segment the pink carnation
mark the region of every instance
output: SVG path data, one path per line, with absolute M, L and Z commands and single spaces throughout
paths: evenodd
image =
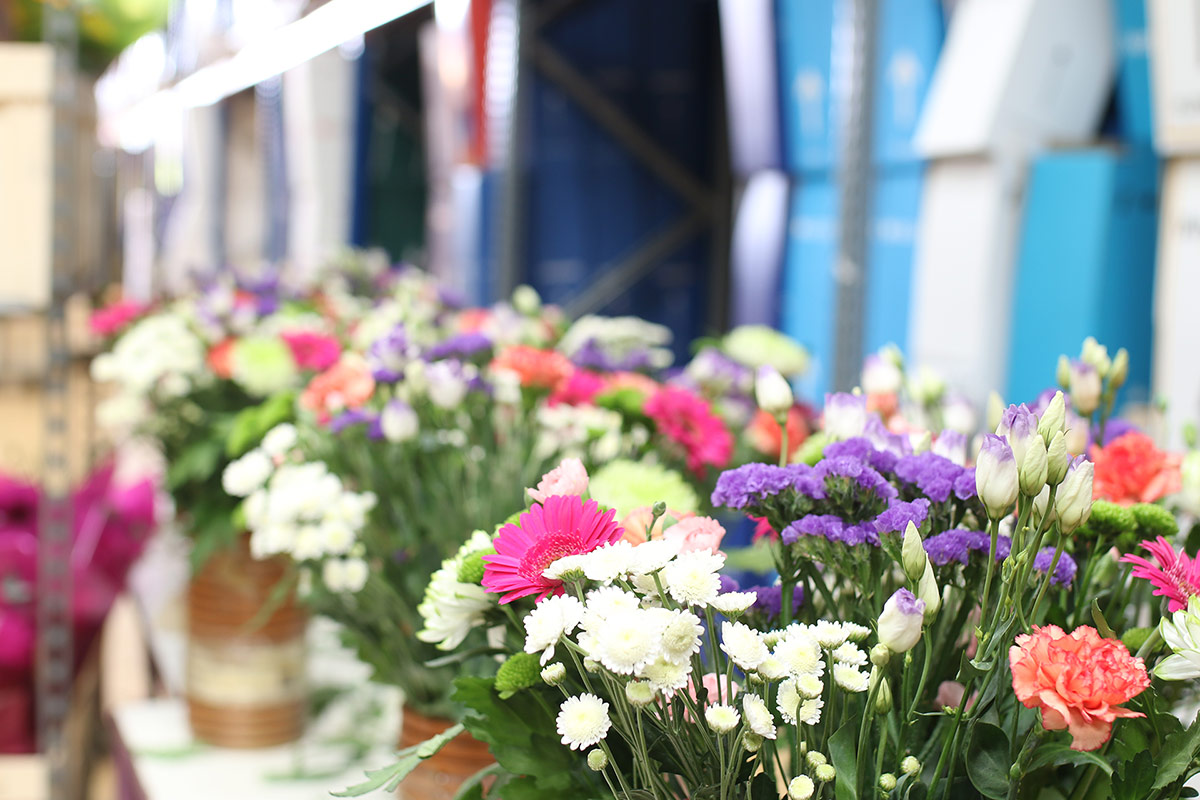
M 708 403 L 688 390 L 677 387 L 665 387 L 648 398 L 643 409 L 644 413 L 654 421 L 660 433 L 683 449 L 689 469 L 702 477 L 708 466 L 724 468 L 732 457 L 733 439 L 720 418 L 713 413 Z
M 549 496 L 558 495 L 570 495 L 581 496 L 588 488 L 588 474 L 582 462 L 577 458 L 566 458 L 557 466 L 544 475 L 536 488 L 530 488 L 526 490 L 530 498 L 535 502 L 544 503 Z
M 597 502 L 590 500 L 585 503 L 580 496 L 552 495 L 542 504 L 537 503 L 520 516 L 518 525 L 510 523 L 503 526 L 494 541 L 496 554 L 484 556 L 485 568 L 482 584 L 489 592 L 504 593 L 499 602 L 503 604 L 536 593 L 538 601 L 552 593 L 559 594 L 563 592 L 561 581 L 546 578 L 543 573 L 552 563 L 565 556 L 589 553 L 601 546 L 621 540 L 623 531 L 614 521 L 615 510 L 600 513 Z
M 145 312 L 148 307 L 131 301 L 119 301 L 92 313 L 89 319 L 89 328 L 96 334 L 102 336 L 112 336 L 119 332 L 127 325 Z
M 337 363 L 341 354 L 341 345 L 335 337 L 325 335 L 309 331 L 282 332 L 281 337 L 290 349 L 296 363 L 301 369 L 319 371 L 325 370 Z
M 663 533 L 662 538 L 669 541 L 678 541 L 681 545 L 680 552 L 707 551 L 715 554 L 719 552 L 719 548 L 726 531 L 717 521 L 709 517 L 694 516 L 682 520 L 669 528 Z

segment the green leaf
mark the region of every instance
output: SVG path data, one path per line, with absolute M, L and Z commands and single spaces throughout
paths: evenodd
M 1009 743 L 1006 735 L 1002 729 L 989 723 L 980 722 L 973 726 L 965 758 L 968 776 L 977 790 L 986 797 L 996 800 L 1007 798 L 1009 786 Z
M 1152 788 L 1156 790 L 1170 785 L 1183 776 L 1200 750 L 1200 713 L 1192 724 L 1184 731 L 1168 736 L 1164 742 L 1156 760 L 1157 774 Z
M 1111 775 L 1113 770 L 1108 761 L 1093 752 L 1087 751 L 1077 751 L 1070 749 L 1069 745 L 1062 743 L 1049 743 L 1039 745 L 1026 770 L 1032 772 L 1043 767 L 1070 764 L 1080 765 L 1087 764 L 1095 765 L 1104 771 L 1105 775 Z
M 836 771 L 835 796 L 838 800 L 857 800 L 857 768 L 856 743 L 858 732 L 857 723 L 851 721 L 844 724 L 829 740 L 829 753 L 831 762 Z
M 1091 613 L 1097 629 L 1102 637 L 1111 639 L 1118 638 L 1107 622 L 1099 606 L 1099 601 L 1093 598 Z
M 443 732 L 422 743 L 401 751 L 397 762 L 389 766 L 365 772 L 368 780 L 340 792 L 330 792 L 334 797 L 357 797 L 383 788 L 391 792 L 424 760 L 433 756 L 450 741 L 464 731 L 463 724 L 456 724 Z
M 484 779 L 501 771 L 499 764 L 491 764 L 477 772 L 463 782 L 454 796 L 454 800 L 482 800 L 483 784 Z
M 1151 787 L 1157 770 L 1151 754 L 1146 750 L 1138 753 L 1132 760 L 1121 765 L 1112 783 L 1113 800 L 1140 800 L 1150 795 Z

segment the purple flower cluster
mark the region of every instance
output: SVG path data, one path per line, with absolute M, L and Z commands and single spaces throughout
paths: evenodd
M 880 534 L 892 532 L 902 532 L 906 529 L 909 522 L 919 527 L 924 523 L 928 516 L 930 507 L 930 501 L 922 497 L 910 502 L 893 499 L 890 503 L 888 509 L 877 516 L 873 523 L 875 531 Z
M 1068 585 L 1074 580 L 1077 570 L 1076 562 L 1070 555 L 1064 552 L 1061 555 L 1053 576 L 1050 582 L 1062 586 Z M 1034 560 L 1034 569 L 1038 572 L 1044 572 L 1048 570 L 1053 560 L 1055 548 L 1051 547 L 1041 549 Z
M 844 478 L 852 480 L 861 488 L 874 493 L 880 498 L 887 499 L 896 497 L 898 492 L 885 477 L 862 460 L 851 456 L 825 457 L 813 470 L 813 474 L 823 480 L 830 478 Z
M 852 457 L 866 462 L 875 470 L 880 472 L 891 471 L 895 466 L 898 457 L 888 450 L 878 449 L 865 437 L 853 437 L 842 441 L 832 443 L 826 446 L 823 452 L 824 458 Z
M 925 539 L 923 544 L 931 563 L 937 566 L 944 566 L 954 561 L 966 566 L 972 552 L 987 554 L 990 548 L 990 540 L 986 532 L 955 529 Z M 1074 580 L 1077 569 L 1076 561 L 1066 552 L 1061 555 L 1051 582 L 1058 585 L 1068 585 Z M 1046 572 L 1053 559 L 1054 547 L 1046 547 L 1039 551 L 1034 561 L 1035 572 Z M 1000 536 L 997 541 L 996 560 L 1001 561 L 1011 554 L 1011 538 L 1006 536 Z
M 757 598 L 751 610 L 762 613 L 768 621 L 779 617 L 782 609 L 782 585 L 775 584 L 768 586 L 758 586 L 748 587 L 745 591 L 754 592 Z M 795 586 L 793 594 L 793 612 L 797 612 L 803 604 L 803 586 Z
M 781 533 L 781 540 L 786 544 L 792 544 L 799 540 L 800 536 L 821 536 L 832 542 L 853 546 L 866 543 L 876 546 L 880 544 L 879 534 L 875 531 L 873 522 L 847 524 L 842 518 L 836 515 L 828 515 L 810 514 L 788 525 Z
M 602 371 L 636 371 L 648 369 L 653 366 L 650 352 L 645 349 L 632 349 L 628 352 L 618 357 L 606 352 L 594 339 L 588 339 L 583 345 L 576 350 L 572 357 L 573 362 L 577 367 Z
M 904 456 L 897 461 L 894 471 L 897 477 L 906 483 L 913 484 L 924 494 L 935 502 L 944 502 L 949 499 L 952 493 L 960 499 L 965 500 L 975 496 L 976 492 L 974 469 L 967 469 L 942 456 L 932 452 L 925 452 L 920 454 Z
M 362 409 L 351 409 L 343 412 L 330 421 L 329 430 L 336 435 L 352 427 L 360 425 L 366 425 L 369 439 L 378 440 L 383 438 L 381 419 L 379 415 Z
M 711 498 L 712 505 L 738 509 L 742 509 L 756 504 L 767 497 L 776 495 L 790 489 L 813 499 L 825 499 L 823 479 L 817 476 L 812 468 L 804 464 L 793 464 L 783 467 L 759 463 L 752 463 L 724 472 L 719 476 Z
M 403 324 L 397 324 L 392 330 L 372 343 L 367 352 L 367 360 L 375 380 L 384 383 L 392 383 L 402 379 L 404 367 L 417 355 L 417 350 L 407 337 Z
M 430 347 L 426 353 L 426 358 L 430 361 L 453 357 L 466 359 L 492 346 L 492 341 L 486 334 L 476 331 L 472 331 L 454 335 Z

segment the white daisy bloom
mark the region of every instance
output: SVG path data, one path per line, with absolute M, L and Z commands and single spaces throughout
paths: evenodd
M 797 690 L 802 698 L 807 699 L 818 697 L 822 694 L 824 687 L 822 680 L 815 674 L 809 673 L 798 676 L 794 678 Z
M 677 540 L 659 539 L 645 542 L 633 548 L 633 558 L 629 571 L 635 575 L 648 575 L 666 566 L 679 552 L 681 542 Z M 655 587 L 652 578 L 648 585 Z
M 583 557 L 583 570 L 588 579 L 599 583 L 610 584 L 616 579 L 628 573 L 633 565 L 635 548 L 628 541 L 620 540 L 614 543 L 597 548 Z
M 813 797 L 815 786 L 812 780 L 807 775 L 798 775 L 789 782 L 787 792 L 788 800 L 808 800 Z
M 589 591 L 586 596 L 585 615 L 583 619 L 583 627 L 590 632 L 602 625 L 604 620 L 613 615 L 640 609 L 640 602 L 636 595 L 615 586 L 605 586 Z
M 624 611 L 608 616 L 598 630 L 591 631 L 593 648 L 591 653 L 604 667 L 617 674 L 629 675 L 634 673 L 658 656 L 661 633 L 661 629 L 653 623 L 653 617 L 646 611 L 638 609 L 633 611 Z
M 788 635 L 775 646 L 773 654 L 780 661 L 791 675 L 815 674 L 819 675 L 825 670 L 819 643 L 804 629 L 797 626 L 788 630 Z
M 767 739 L 775 739 L 777 735 L 777 730 L 774 718 L 764 700 L 756 694 L 746 693 L 743 697 L 742 705 L 747 725 L 753 733 Z
M 768 680 L 773 681 L 779 680 L 788 675 L 788 671 L 786 667 L 780 659 L 774 655 L 770 655 L 761 662 L 757 670 L 760 676 Z
M 843 644 L 848 638 L 847 633 L 841 624 L 825 620 L 819 620 L 809 628 L 813 636 L 822 648 L 831 650 Z
M 728 733 L 735 729 L 740 722 L 740 714 L 736 709 L 727 704 L 715 704 L 708 707 L 705 712 L 705 718 L 707 723 L 712 730 L 720 734 Z
M 681 664 L 685 663 L 701 649 L 701 639 L 704 629 L 699 617 L 685 609 L 666 612 L 669 616 L 663 625 L 661 639 L 661 657 L 668 661 Z
M 854 643 L 850 642 L 846 642 L 833 650 L 832 655 L 836 662 L 858 666 L 863 666 L 867 664 L 868 658 L 866 653 Z
M 796 724 L 798 709 L 802 701 L 795 679 L 789 677 L 779 685 L 776 698 L 776 708 L 785 722 L 789 724 Z
M 735 664 L 744 670 L 752 670 L 758 667 L 770 654 L 768 649 L 761 639 L 759 632 L 741 623 L 723 622 L 721 629 L 721 644 L 720 649 L 728 655 Z
M 728 592 L 717 596 L 710 605 L 719 612 L 726 615 L 738 615 L 743 613 L 757 601 L 757 595 L 752 592 Z
M 222 486 L 227 494 L 237 497 L 246 497 L 264 486 L 274 469 L 274 465 L 270 457 L 260 449 L 254 449 L 228 464 L 222 475 Z
M 676 691 L 684 689 L 688 684 L 691 669 L 689 664 L 681 663 L 677 664 L 660 658 L 648 664 L 638 671 L 638 676 L 650 682 L 654 689 L 669 697 Z
M 553 657 L 555 647 L 563 636 L 571 633 L 580 623 L 584 614 L 583 604 L 576 598 L 566 595 L 547 597 L 537 604 L 532 612 L 525 616 L 523 623 L 526 633 L 525 652 L 533 654 L 541 651 L 541 664 L 545 664 Z
M 290 423 L 281 423 L 267 432 L 263 438 L 261 445 L 262 450 L 269 456 L 273 458 L 283 456 L 298 443 L 298 435 L 296 427 Z
M 863 641 L 870 635 L 871 631 L 868 627 L 852 622 L 842 622 L 841 627 L 848 641 L 859 643 Z
M 820 724 L 824 701 L 819 697 L 804 700 L 797 709 L 796 716 L 797 720 L 801 723 L 814 726 Z
M 847 692 L 856 693 L 867 691 L 869 684 L 869 678 L 868 674 L 849 664 L 838 663 L 833 665 L 832 675 L 836 684 Z
M 458 568 L 457 559 L 451 558 L 442 562 L 442 567 L 433 574 L 418 610 L 424 621 L 424 628 L 416 634 L 419 640 L 435 644 L 440 650 L 452 650 L 458 647 L 473 630 L 484 622 L 484 612 L 494 604 L 494 600 L 481 585 L 460 583 L 457 579 Z
M 694 551 L 679 555 L 676 559 L 663 568 L 662 573 L 668 591 L 676 602 L 686 606 L 695 605 L 706 605 L 712 602 L 720 592 L 720 581 L 717 573 L 724 565 L 724 556 L 713 554 L 707 551 Z
M 543 572 L 543 577 L 552 580 L 561 580 L 567 572 L 577 571 L 583 574 L 586 555 L 575 554 L 558 559 L 550 564 Z
M 589 693 L 567 698 L 561 705 L 556 721 L 556 728 L 561 737 L 562 743 L 574 750 L 580 750 L 596 744 L 604 739 L 611 726 L 611 721 L 608 713 L 609 705 L 599 697 Z
M 635 707 L 639 708 L 644 707 L 653 702 L 655 694 L 655 689 L 648 681 L 635 681 L 628 683 L 625 687 L 625 693 L 627 701 Z

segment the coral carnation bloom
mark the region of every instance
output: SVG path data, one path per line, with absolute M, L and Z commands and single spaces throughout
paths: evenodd
M 280 334 L 282 338 L 289 348 L 297 365 L 302 369 L 321 371 L 333 366 L 339 359 L 341 354 L 341 346 L 335 337 L 325 335 L 309 331 L 297 331 Z
M 732 456 L 733 440 L 720 418 L 715 415 L 703 399 L 687 390 L 676 387 L 665 387 L 649 398 L 643 408 L 644 413 L 654 421 L 660 433 L 683 448 L 689 469 L 702 476 L 707 466 L 722 468 L 728 464 Z
M 543 574 L 546 568 L 562 557 L 589 553 L 601 546 L 621 540 L 623 531 L 614 521 L 615 510 L 600 513 L 597 502 L 590 500 L 585 503 L 579 496 L 554 495 L 522 514 L 517 525 L 510 523 L 503 526 L 494 541 L 496 554 L 484 556 L 485 567 L 482 584 L 489 592 L 504 593 L 499 602 L 503 604 L 535 593 L 538 601 L 552 593 L 559 594 L 563 592 L 561 581 L 548 579 Z
M 1132 574 L 1136 577 L 1150 581 L 1154 586 L 1153 595 L 1167 597 L 1169 611 L 1173 613 L 1186 608 L 1189 597 L 1200 595 L 1200 560 L 1192 559 L 1185 553 L 1176 553 L 1171 544 L 1161 535 L 1156 541 L 1143 541 L 1141 545 L 1155 557 L 1157 565 L 1142 556 L 1125 555 L 1120 560 L 1135 565 Z
M 232 338 L 226 338 L 212 347 L 207 353 L 207 363 L 217 377 L 227 380 L 232 377 L 233 367 L 232 355 L 236 340 Z
M 567 382 L 574 370 L 574 366 L 566 356 L 554 350 L 544 350 L 524 345 L 515 345 L 506 348 L 494 359 L 491 365 L 493 369 L 510 371 L 518 375 L 522 386 L 554 391 Z
M 782 429 L 772 415 L 759 409 L 747 430 L 747 435 L 752 446 L 759 452 L 777 462 L 779 458 L 782 445 Z M 809 435 L 809 430 L 804 410 L 798 406 L 793 406 L 788 413 L 787 425 L 789 456 L 795 455 Z
M 361 407 L 373 394 L 375 382 L 366 363 L 358 359 L 345 359 L 313 378 L 300 397 L 301 406 L 315 412 L 320 422 L 328 422 L 334 412 Z
M 1138 432 L 1129 432 L 1115 439 L 1103 448 L 1094 445 L 1089 453 L 1095 467 L 1093 493 L 1094 499 L 1104 499 L 1126 506 L 1141 502 L 1151 502 L 1181 490 L 1180 456 L 1158 450 L 1148 436 Z
M 1139 694 L 1151 684 L 1142 659 L 1133 657 L 1121 642 L 1100 637 L 1094 628 L 1082 625 L 1069 635 L 1053 624 L 1041 627 L 1035 625 L 1032 633 L 1018 636 L 1009 653 L 1015 695 L 1028 708 L 1040 708 L 1044 728 L 1048 730 L 1068 730 L 1072 737 L 1071 749 L 1082 751 L 1096 750 L 1110 739 L 1113 721 L 1119 717 L 1141 717 L 1145 715 L 1119 706 Z

